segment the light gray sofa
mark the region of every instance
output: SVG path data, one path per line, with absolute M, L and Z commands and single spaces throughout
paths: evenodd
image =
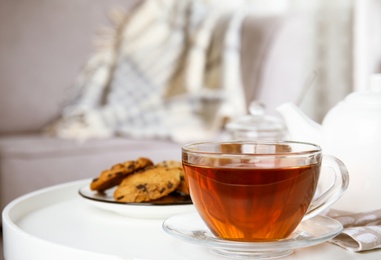
M 114 163 L 145 156 L 157 161 L 168 159 L 180 159 L 180 145 L 165 140 L 140 140 L 116 137 L 111 139 L 93 140 L 82 143 L 45 136 L 41 134 L 41 129 L 59 115 L 63 100 L 75 77 L 92 51 L 92 39 L 96 30 L 102 25 L 108 24 L 107 13 L 110 8 L 117 5 L 129 8 L 135 5 L 137 1 L 119 0 L 1 0 L 0 5 L 0 204 L 1 208 L 20 195 L 48 186 L 75 180 L 94 177 Z M 253 17 L 245 20 L 242 30 L 242 70 L 247 100 L 259 99 L 267 105 L 270 114 L 276 106 L 287 101 L 294 101 L 300 90 L 304 77 L 301 73 L 302 59 L 300 50 L 304 47 L 301 38 L 302 24 L 297 17 Z

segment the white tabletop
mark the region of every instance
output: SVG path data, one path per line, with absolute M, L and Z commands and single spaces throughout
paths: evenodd
M 40 260 L 49 259 L 62 260 L 73 259 L 90 260 L 153 259 L 226 259 L 211 252 L 206 248 L 177 239 L 166 233 L 162 228 L 163 219 L 145 219 L 131 218 L 97 208 L 89 204 L 78 195 L 78 189 L 91 180 L 84 180 L 52 187 L 34 192 L 21 197 L 10 203 L 3 211 L 3 228 L 4 254 L 6 260 L 36 259 Z M 377 260 L 381 259 L 381 250 L 376 250 L 364 253 L 352 253 L 327 242 L 319 245 L 295 250 L 293 254 L 281 259 L 306 259 L 310 260 L 333 259 L 337 260 L 344 259 L 356 259 Z

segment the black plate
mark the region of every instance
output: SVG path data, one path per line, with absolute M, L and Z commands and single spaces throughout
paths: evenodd
M 154 205 L 183 205 L 192 204 L 190 196 L 174 192 L 164 197 L 157 200 L 146 202 L 135 203 L 119 202 L 114 199 L 113 194 L 116 188 L 109 189 L 101 193 L 94 191 L 90 189 L 89 185 L 85 185 L 79 189 L 79 194 L 84 198 L 96 201 L 102 202 L 119 204 L 134 205 L 143 205 L 141 206 Z

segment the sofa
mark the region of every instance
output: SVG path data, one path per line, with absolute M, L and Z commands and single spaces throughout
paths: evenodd
M 181 160 L 181 145 L 168 140 L 152 139 L 137 139 L 117 136 L 109 138 L 89 140 L 82 142 L 43 135 L 42 128 L 58 117 L 63 105 L 63 99 L 86 60 L 92 54 L 92 38 L 99 27 L 108 23 L 107 13 L 112 6 L 122 6 L 128 9 L 137 5 L 140 1 L 114 0 L 17 0 L 2 0 L 0 4 L 0 205 L 3 209 L 10 201 L 24 194 L 49 186 L 76 180 L 95 177 L 103 170 L 118 162 L 135 159 L 141 156 L 149 157 L 156 162 L 163 160 Z M 258 100 L 266 104 L 268 114 L 274 114 L 275 107 L 284 102 L 295 101 L 301 90 L 305 76 L 301 74 L 303 63 L 303 43 L 302 39 L 303 23 L 297 15 L 283 15 L 261 16 L 252 15 L 244 21 L 242 29 L 241 68 L 246 101 Z

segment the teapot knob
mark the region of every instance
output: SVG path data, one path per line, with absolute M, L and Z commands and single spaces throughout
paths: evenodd
M 252 101 L 249 106 L 249 112 L 252 116 L 261 117 L 264 115 L 265 111 L 265 105 L 263 103 L 256 101 Z

